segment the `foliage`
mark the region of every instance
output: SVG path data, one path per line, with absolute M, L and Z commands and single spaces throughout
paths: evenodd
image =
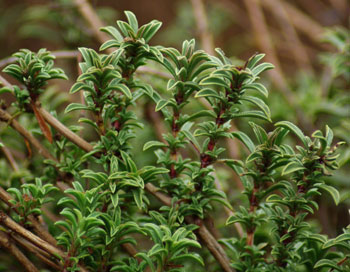
M 34 220 L 44 213 L 42 207 L 60 207 L 60 217 L 50 228 L 65 253 L 54 261 L 64 271 L 188 271 L 194 268 L 198 271 L 218 271 L 223 264 L 215 253 L 218 249 L 207 241 L 202 228 L 213 230 L 207 221 L 213 211 L 224 208 L 229 212 L 225 228 L 229 229 L 232 224 L 243 228 L 243 234 L 228 233 L 219 241 L 224 247 L 219 254 L 228 254 L 231 267 L 237 271 L 347 271 L 350 246 L 349 230 L 334 238 L 323 236 L 309 218 L 319 209 L 317 197 L 327 192 L 338 205 L 341 200 L 339 192 L 326 180 L 339 166 L 339 148 L 344 142 L 335 143 L 332 129 L 317 130 L 308 136 L 296 125 L 289 121 L 273 122 L 267 100 L 269 91 L 259 80 L 263 72 L 273 68 L 273 64 L 261 62 L 265 54 L 255 54 L 241 66 L 236 65 L 218 48 L 215 57 L 195 48 L 195 40 L 184 41 L 180 51 L 174 48 L 148 45 L 162 24 L 155 20 L 140 27 L 133 12 L 126 11 L 127 22 L 117 20 L 117 28 L 110 26 L 100 29 L 113 37 L 100 46 L 101 53 L 89 48 L 78 48 L 83 59 L 79 65 L 81 73 L 70 90 L 70 94 L 80 93 L 83 101 L 70 103 L 63 112 L 73 118 L 76 111 L 82 112 L 78 122 L 87 127 L 71 126 L 70 129 L 78 134 L 92 129 L 97 135 L 88 143 L 91 148 L 82 149 L 72 143 L 60 126 L 50 129 L 41 114 L 41 105 L 36 102 L 47 92 L 47 81 L 57 78 L 67 79 L 62 69 L 54 68 L 53 56 L 43 48 L 36 53 L 24 49 L 15 54 L 17 64 L 10 64 L 3 71 L 18 81 L 20 86 L 4 87 L 1 92 L 12 92 L 17 100 L 13 107 L 22 114 L 35 115 L 41 130 L 48 141 L 42 140 L 54 158 L 41 161 L 46 166 L 33 171 L 35 183 L 25 183 L 18 189 L 15 184 L 8 184 L 8 191 L 14 198 L 7 203 L 12 208 L 8 213 L 19 224 L 28 227 L 28 215 L 34 215 Z M 243 203 L 237 203 L 220 188 L 219 174 L 226 166 L 239 175 L 243 188 Z M 150 141 L 141 133 L 147 123 L 140 116 L 140 109 L 152 103 L 155 108 L 154 114 L 164 121 L 168 130 Z M 170 74 L 170 78 L 159 89 L 136 74 L 140 67 L 150 63 Z M 142 140 L 144 153 L 152 149 L 157 162 L 139 166 L 135 161 L 142 152 L 135 148 L 135 139 Z M 241 158 L 230 158 L 223 141 L 242 144 L 244 151 Z M 232 129 L 240 119 L 249 120 L 250 132 Z M 339 56 L 335 76 L 343 74 L 346 66 L 345 56 Z M 218 262 L 205 258 L 207 248 Z M 260 125 L 261 121 L 269 124 L 267 130 Z M 205 109 L 193 110 L 199 105 L 205 105 Z M 340 32 L 341 41 L 346 33 Z M 345 45 L 338 46 L 346 52 Z M 130 246 L 137 249 L 130 253 Z M 1 231 L 8 232 L 5 225 Z M 62 180 L 68 188 L 62 186 Z

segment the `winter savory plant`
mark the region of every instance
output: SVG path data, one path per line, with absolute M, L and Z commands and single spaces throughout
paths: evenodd
M 102 28 L 111 38 L 101 46 L 99 52 L 89 48 L 78 48 L 83 59 L 79 65 L 81 72 L 69 93 L 80 95 L 80 103 L 70 103 L 63 112 L 59 106 L 50 112 L 44 109 L 50 102 L 42 97 L 49 91 L 47 83 L 53 79 L 68 79 L 63 70 L 54 67 L 54 55 L 42 48 L 37 53 L 24 49 L 14 54 L 15 61 L 2 71 L 17 80 L 17 85 L 11 85 L 1 78 L 5 86 L 0 93 L 11 93 L 17 99 L 9 109 L 2 104 L 0 119 L 15 130 L 12 137 L 3 137 L 10 142 L 16 139 L 23 145 L 16 132 L 23 136 L 30 158 L 25 164 L 26 172 L 12 182 L 0 181 L 0 247 L 19 262 L 25 271 L 150 271 L 154 272 L 207 271 L 349 271 L 350 231 L 346 228 L 343 234 L 332 238 L 322 235 L 312 216 L 318 209 L 317 196 L 329 193 L 337 205 L 340 199 L 338 191 L 322 179 L 338 168 L 337 149 L 342 143 L 334 143 L 332 130 L 328 126 L 307 136 L 295 125 L 288 121 L 272 122 L 267 104 L 268 90 L 260 81 L 262 72 L 273 68 L 273 64 L 261 62 L 264 54 L 256 54 L 240 66 L 233 63 L 219 48 L 214 57 L 201 50 L 196 50 L 194 40 L 184 41 L 181 50 L 148 44 L 162 24 L 155 20 L 140 27 L 133 12 L 126 11 L 127 22 L 117 20 L 117 27 L 110 26 Z M 243 189 L 234 196 L 224 193 L 238 181 Z M 231 158 L 227 148 L 234 145 L 241 150 L 240 157 Z M 236 130 L 235 121 L 242 118 L 247 122 L 247 131 Z M 15 119 L 15 115 L 26 116 L 27 128 Z M 224 184 L 222 171 L 230 174 L 230 180 Z M 154 72 L 152 76 L 145 76 L 145 66 Z M 146 133 L 149 126 L 154 126 L 154 133 Z M 2 149 L 8 151 L 7 142 L 3 140 Z

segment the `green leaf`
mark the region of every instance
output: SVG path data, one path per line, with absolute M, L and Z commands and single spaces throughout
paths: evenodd
M 233 136 L 238 139 L 247 147 L 250 152 L 254 152 L 255 148 L 255 146 L 251 139 L 250 140 L 249 136 L 244 133 L 240 131 L 239 131 L 231 133 Z
M 332 186 L 326 185 L 327 184 L 322 184 L 321 183 L 320 188 L 328 192 L 332 197 L 336 205 L 338 205 L 340 201 L 340 195 L 337 189 Z
M 299 163 L 295 161 L 293 161 L 289 163 L 283 168 L 282 172 L 282 176 L 285 175 L 287 175 L 300 170 L 305 170 L 306 168 L 302 165 Z
M 82 82 L 78 82 L 74 84 L 71 88 L 69 92 L 71 94 L 73 94 L 83 89 L 91 91 L 94 91 L 91 87 L 86 84 Z
M 143 27 L 145 27 L 143 32 L 142 33 L 142 38 L 144 38 L 146 42 L 149 42 L 151 39 L 157 32 L 162 25 L 162 23 L 160 21 L 154 20 L 148 24 Z M 140 30 L 142 28 L 141 26 Z
M 81 118 L 77 121 L 80 123 L 84 123 L 88 124 L 92 126 L 98 131 L 99 131 L 99 129 L 96 123 L 90 119 L 82 117 L 83 118 Z
M 161 100 L 158 101 L 156 106 L 155 111 L 159 111 L 165 107 L 169 102 L 169 101 L 161 99 Z
M 138 29 L 138 22 L 136 18 L 135 14 L 130 11 L 126 11 L 124 12 L 128 20 L 128 21 L 134 32 L 135 33 L 137 33 Z
M 149 148 L 160 147 L 164 147 L 168 146 L 164 143 L 157 141 L 150 141 L 146 143 L 145 144 L 143 148 L 143 151 L 145 151 L 149 149 Z
M 256 90 L 266 97 L 267 99 L 268 95 L 268 92 L 266 88 L 263 84 L 259 83 L 252 83 L 250 84 L 249 84 L 245 86 L 241 89 L 251 89 Z
M 257 125 L 253 122 L 249 122 L 249 124 L 252 128 L 257 139 L 260 144 L 263 144 L 267 142 L 268 138 L 268 136 L 266 132 L 261 126 Z
M 68 113 L 72 111 L 79 110 L 92 110 L 91 108 L 85 105 L 78 103 L 72 103 L 70 104 L 69 104 L 65 110 L 65 113 Z
M 118 193 L 114 193 L 116 194 L 110 194 L 110 199 L 111 197 L 112 204 L 114 208 L 118 208 L 117 207 L 119 203 L 119 197 Z
M 259 61 L 263 58 L 264 58 L 265 54 L 257 54 L 253 56 L 248 60 L 247 68 L 252 69 L 254 68 Z
M 262 63 L 260 64 L 254 68 L 252 70 L 253 75 L 256 76 L 257 76 L 264 71 L 271 69 L 275 68 L 273 67 L 275 66 L 270 63 Z
M 119 42 L 123 41 L 123 37 L 120 33 L 116 28 L 111 26 L 106 26 L 108 27 L 104 27 L 100 28 L 100 31 L 105 32 L 112 36 L 113 38 Z M 100 50 L 102 50 L 101 48 Z
M 288 121 L 281 121 L 275 124 L 276 127 L 283 127 L 291 131 L 301 140 L 305 147 L 309 146 L 307 144 L 306 138 L 302 131 L 295 125 L 292 123 Z
M 180 262 L 181 263 L 186 260 L 191 259 L 197 262 L 203 266 L 204 266 L 204 263 L 202 257 L 195 253 L 188 253 L 186 254 L 182 254 L 178 256 L 174 257 L 173 257 L 169 260 L 176 263 Z
M 346 241 L 350 241 L 350 233 L 344 233 L 335 238 L 335 241 L 338 243 Z
M 320 260 L 315 264 L 314 269 L 319 268 L 327 267 L 332 268 L 336 270 L 339 270 L 340 267 L 338 266 L 336 261 L 325 259 L 321 259 L 323 260 Z
M 234 118 L 244 118 L 242 117 L 254 118 L 261 119 L 266 121 L 271 122 L 271 120 L 269 116 L 266 116 L 264 112 L 260 111 L 257 111 L 254 110 L 250 111 L 246 111 L 238 113 L 231 114 L 231 117 Z
M 328 125 L 326 125 L 326 134 L 327 146 L 330 146 L 332 143 L 334 135 L 332 130 L 330 129 Z
M 229 83 L 226 82 L 224 78 L 220 77 L 211 76 L 203 79 L 200 83 L 200 85 L 215 85 L 223 87 L 227 89 L 229 89 L 230 88 Z
M 197 112 L 191 115 L 186 118 L 185 117 L 184 123 L 201 117 L 210 117 L 214 118 L 218 117 L 216 115 L 213 111 L 209 110 L 203 110 L 198 112 Z
M 132 94 L 130 90 L 126 85 L 122 84 L 116 84 L 118 85 L 110 86 L 109 85 L 108 89 L 114 89 L 119 91 L 123 93 L 128 99 L 132 99 Z
M 109 40 L 105 42 L 100 46 L 99 50 L 101 51 L 111 48 L 115 47 L 116 48 L 120 47 L 120 42 L 119 42 L 115 40 Z
M 0 94 L 6 93 L 10 92 L 8 93 L 13 93 L 13 89 L 9 87 L 2 87 L 4 88 L 0 88 Z
M 197 147 L 198 150 L 201 150 L 200 146 L 197 140 L 190 131 L 186 130 L 181 130 L 181 131 L 190 142 Z
M 143 194 L 143 190 L 139 189 L 136 189 L 132 190 L 132 191 L 134 198 L 136 204 L 139 209 L 142 210 L 142 206 L 143 202 L 142 198 Z
M 195 98 L 206 97 L 212 97 L 222 100 L 224 100 L 224 98 L 220 96 L 218 92 L 212 89 L 208 88 L 203 88 L 205 89 L 202 89 L 196 93 Z
M 262 110 L 270 121 L 271 121 L 270 116 L 270 110 L 268 106 L 266 105 L 264 101 L 259 98 L 251 96 L 244 96 L 240 99 L 243 100 L 244 100 L 254 104 Z

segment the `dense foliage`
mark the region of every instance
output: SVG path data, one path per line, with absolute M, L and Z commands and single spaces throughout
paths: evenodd
M 63 70 L 54 67 L 54 56 L 42 48 L 36 53 L 25 49 L 15 54 L 15 63 L 8 65 L 3 71 L 17 80 L 18 84 L 0 89 L 2 93 L 11 93 L 16 99 L 9 111 L 30 123 L 31 134 L 23 135 L 5 108 L 1 109 L 0 118 L 22 134 L 32 160 L 26 165 L 27 171 L 0 183 L 3 203 L 0 213 L 0 245 L 18 258 L 28 271 L 32 271 L 28 263 L 32 260 L 38 270 L 45 267 L 51 271 L 190 271 L 293 271 L 349 271 L 350 234 L 348 229 L 333 239 L 319 233 L 319 226 L 313 222 L 313 215 L 319 209 L 318 196 L 328 193 L 337 205 L 341 200 L 338 190 L 326 180 L 338 167 L 338 147 L 345 142 L 335 142 L 333 130 L 327 126 L 308 135 L 290 121 L 273 122 L 267 101 L 269 92 L 260 81 L 263 72 L 273 68 L 273 64 L 261 62 L 265 54 L 256 54 L 241 65 L 237 65 L 218 48 L 215 57 L 195 47 L 195 40 L 184 41 L 181 50 L 169 47 L 151 45 L 149 42 L 162 25 L 156 19 L 140 27 L 134 13 L 126 11 L 127 22 L 117 20 L 117 27 L 111 26 L 101 28 L 112 38 L 101 45 L 99 53 L 89 48 L 79 48 L 82 59 L 79 65 L 81 73 L 70 90 L 71 94 L 80 94 L 80 103 L 72 102 L 63 111 L 59 102 L 50 115 L 44 108 L 52 103 L 46 81 L 67 78 Z M 229 180 L 228 184 L 239 182 L 243 188 L 241 197 L 226 195 L 221 182 L 228 171 L 234 171 L 238 176 Z M 350 78 L 346 67 L 349 55 L 338 54 L 335 61 L 334 76 L 344 75 Z M 167 71 L 169 78 L 156 74 L 152 82 L 137 73 L 143 66 L 150 66 L 158 72 Z M 242 147 L 241 158 L 231 158 L 226 142 Z M 13 131 L 7 131 L 2 140 L 5 147 L 13 141 L 20 141 Z M 44 157 L 34 155 L 33 135 L 41 139 L 39 153 Z M 26 249 L 28 257 L 16 255 L 12 242 Z M 242 119 L 248 124 L 246 132 L 235 129 L 235 122 Z M 223 212 L 226 223 L 212 218 L 212 214 Z M 147 126 L 151 126 L 150 121 L 157 129 L 155 135 L 147 135 Z M 49 231 L 42 230 L 42 217 L 48 223 Z M 137 160 L 141 153 L 149 154 L 147 160 Z M 347 33 L 340 31 L 334 35 L 346 39 Z M 224 229 L 222 237 L 218 237 L 216 226 Z M 62 123 L 71 124 L 68 129 Z M 48 239 L 52 234 L 54 241 Z

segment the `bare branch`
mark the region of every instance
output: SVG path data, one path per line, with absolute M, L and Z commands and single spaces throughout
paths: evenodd
M 27 257 L 21 252 L 11 240 L 9 236 L 4 232 L 0 230 L 0 246 L 7 249 L 23 266 L 26 271 L 31 272 L 39 272 L 39 271 Z
M 19 244 L 27 250 L 32 253 L 43 262 L 51 267 L 56 269 L 56 271 L 63 271 L 62 266 L 50 260 L 51 256 L 50 254 L 34 245 L 28 241 L 16 234 L 12 234 L 11 237 Z
M 52 255 L 57 257 L 58 256 L 64 257 L 67 255 L 59 249 L 50 244 L 26 229 L 21 226 L 14 221 L 7 215 L 2 211 L 0 211 L 0 223 L 18 234 L 24 238 L 28 240 L 40 248 L 47 251 L 48 252 Z
M 277 17 L 278 21 L 283 29 L 282 33 L 283 33 L 287 41 L 287 45 L 289 46 L 289 50 L 294 57 L 294 59 L 301 69 L 308 71 L 309 73 L 313 73 L 313 70 L 309 56 L 305 48 L 300 40 L 296 31 L 291 21 L 291 17 L 290 17 L 281 1 L 273 0 L 266 0 L 262 2 L 264 2 L 264 6 L 268 7 L 275 16 Z
M 4 110 L 0 108 L 0 121 L 6 122 L 7 123 L 14 129 L 18 132 L 35 147 L 35 148 L 44 158 L 49 159 L 55 161 L 57 161 L 41 143 L 29 132 L 19 124 L 19 122 L 14 119 L 11 115 Z
M 191 0 L 194 15 L 196 22 L 198 33 L 199 33 L 202 46 L 205 51 L 212 55 L 215 53 L 214 50 L 214 45 L 213 38 L 209 30 L 206 12 L 205 7 L 203 0 Z
M 73 1 L 76 6 L 78 10 L 87 22 L 89 26 L 97 40 L 101 43 L 103 43 L 108 40 L 108 36 L 103 32 L 99 31 L 101 30 L 99 29 L 105 25 L 102 21 L 98 16 L 95 11 L 87 0 L 73 0 Z M 106 50 L 109 52 L 113 51 L 113 49 L 108 49 L 110 50 Z
M 82 138 L 70 130 L 43 108 L 38 106 L 38 110 L 45 120 L 45 121 L 55 128 L 58 132 L 85 151 L 89 152 L 93 150 L 93 146 Z

